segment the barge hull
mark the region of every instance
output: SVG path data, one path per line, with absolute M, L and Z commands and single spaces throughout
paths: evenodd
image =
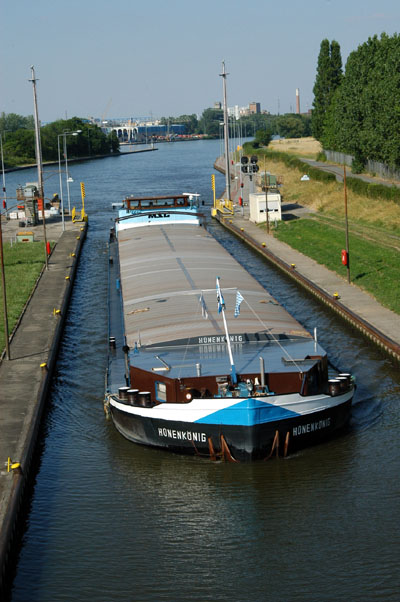
M 249 426 L 235 425 L 210 424 L 165 420 L 123 412 L 111 404 L 110 408 L 113 421 L 118 431 L 126 438 L 135 443 L 169 450 L 177 453 L 210 457 L 210 449 L 221 452 L 221 435 L 222 435 L 234 459 L 238 461 L 248 461 L 266 459 L 277 449 L 280 455 L 285 455 L 324 441 L 344 430 L 349 421 L 351 410 L 351 398 L 342 404 L 311 414 Z

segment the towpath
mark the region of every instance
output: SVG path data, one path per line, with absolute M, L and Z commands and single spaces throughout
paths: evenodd
M 30 299 L 10 343 L 10 359 L 4 358 L 0 364 L 0 566 L 1 570 L 0 597 L 16 524 L 19 519 L 24 490 L 26 486 L 38 431 L 56 359 L 80 250 L 86 234 L 87 225 L 66 220 L 64 232 L 60 219 L 46 222 L 47 239 L 57 242 L 48 262 L 48 270 L 44 270 Z M 7 240 L 14 235 L 19 223 L 10 221 L 3 224 L 3 238 Z M 29 227 L 35 234 L 35 240 L 43 239 L 43 226 Z M 8 457 L 14 464 L 20 464 L 20 468 L 8 471 L 7 467 Z
M 336 176 L 336 181 L 343 182 L 344 172 L 343 166 L 338 165 L 304 158 L 302 158 L 302 162 L 303 161 L 311 166 L 324 171 L 332 173 Z M 400 187 L 400 183 L 395 181 L 391 181 L 383 179 L 384 178 L 375 177 L 363 174 L 355 174 L 351 173 L 351 168 L 346 169 L 346 176 L 348 177 L 360 179 L 366 182 L 376 184 L 381 184 L 389 186 L 395 186 Z

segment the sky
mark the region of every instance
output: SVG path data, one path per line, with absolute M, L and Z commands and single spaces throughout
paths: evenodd
M 246 106 L 253 101 L 261 103 L 261 108 L 275 114 L 295 111 L 297 87 L 300 91 L 301 112 L 305 112 L 312 107 L 317 62 L 321 41 L 326 39 L 339 41 L 344 65 L 350 53 L 371 36 L 385 32 L 391 36 L 400 30 L 400 4 L 398 0 L 305 0 L 301 2 L 294 0 L 147 0 L 2 0 L 0 10 L 0 112 L 33 115 L 33 99 L 30 66 L 35 66 L 40 121 L 45 122 L 77 116 L 105 118 L 128 117 L 156 118 L 196 113 L 200 115 L 204 109 L 222 100 L 222 60 L 227 66 L 227 106 Z

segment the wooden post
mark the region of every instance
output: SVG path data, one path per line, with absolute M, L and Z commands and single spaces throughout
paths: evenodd
M 346 168 L 345 163 L 343 167 L 344 171 L 343 181 L 344 183 L 344 192 L 345 214 L 345 223 L 346 241 L 347 263 L 347 280 L 349 284 L 350 282 L 350 267 L 349 244 L 348 222 L 347 203 L 347 197 L 346 174 Z

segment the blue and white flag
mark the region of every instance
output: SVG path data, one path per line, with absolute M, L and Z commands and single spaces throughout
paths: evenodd
M 237 291 L 235 308 L 234 313 L 234 317 L 238 317 L 240 313 L 240 305 L 244 298 L 243 297 L 239 291 Z
M 218 313 L 221 313 L 222 309 L 225 309 L 225 304 L 224 299 L 222 295 L 219 283 L 219 277 L 217 277 L 216 280 L 217 299 L 218 307 Z

